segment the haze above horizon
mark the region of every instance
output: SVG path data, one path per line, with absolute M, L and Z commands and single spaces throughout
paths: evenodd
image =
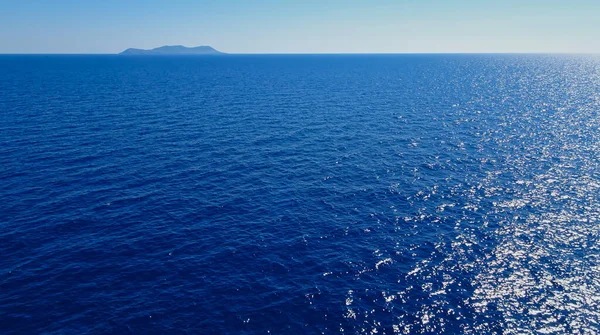
M 600 33 L 600 24 L 596 21 L 600 13 L 600 2 L 588 0 L 561 1 L 553 0 L 532 0 L 527 2 L 508 0 L 501 2 L 466 0 L 458 0 L 451 4 L 442 0 L 370 1 L 358 0 L 351 3 L 341 0 L 322 1 L 230 0 L 218 1 L 210 0 L 169 2 L 156 0 L 109 0 L 102 2 L 84 2 L 73 0 L 58 0 L 50 2 L 21 3 L 7 0 L 0 0 L 0 53 L 118 53 L 128 48 L 150 49 L 166 45 L 209 46 L 226 53 L 537 53 L 600 53 L 600 44 L 595 39 Z

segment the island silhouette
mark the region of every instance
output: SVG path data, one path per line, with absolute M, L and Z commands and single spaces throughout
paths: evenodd
M 209 46 L 188 47 L 180 45 L 174 46 L 164 46 L 148 50 L 140 49 L 130 48 L 120 53 L 120 55 L 221 55 L 225 54 Z

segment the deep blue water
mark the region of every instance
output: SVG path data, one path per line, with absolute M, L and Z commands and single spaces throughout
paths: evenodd
M 270 56 L 204 57 L 30 56 L 0 56 L 0 334 L 321 334 L 463 333 L 474 334 L 595 333 L 600 324 L 600 57 L 557 55 L 372 55 Z

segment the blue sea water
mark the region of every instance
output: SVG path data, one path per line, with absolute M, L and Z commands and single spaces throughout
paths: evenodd
M 21 334 L 532 334 L 597 333 L 600 323 L 600 57 L 569 55 L 279 55 L 202 57 L 27 56 L 0 56 L 0 334 Z

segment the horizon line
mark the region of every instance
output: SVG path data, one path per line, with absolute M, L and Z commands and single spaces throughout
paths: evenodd
M 253 55 L 445 55 L 449 54 L 462 55 L 493 55 L 491 54 L 499 55 L 558 55 L 600 55 L 600 52 L 569 52 L 545 51 L 523 52 L 502 51 L 498 52 L 463 52 L 455 51 L 453 52 L 317 52 L 313 53 L 309 52 L 287 52 L 279 53 L 275 52 L 267 53 L 227 53 L 223 52 L 220 54 L 167 54 L 142 55 L 122 55 L 119 53 L 42 53 L 6 53 L 0 52 L 0 55 L 86 55 L 110 55 L 130 57 L 134 56 L 146 56 L 150 57 L 163 56 L 182 56 L 186 57 L 203 56 L 220 56 Z

